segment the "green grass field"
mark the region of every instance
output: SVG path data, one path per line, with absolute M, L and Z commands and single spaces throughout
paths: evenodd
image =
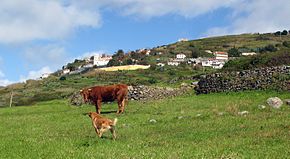
M 290 98 L 289 93 L 281 93 L 253 91 L 254 92 L 212 94 L 199 96 L 191 95 L 143 103 L 134 101 L 130 101 L 125 113 L 117 116 L 114 111 L 118 110 L 116 103 L 104 104 L 102 112 L 104 116 L 111 118 L 118 117 L 117 130 L 117 140 L 113 141 L 109 132 L 104 134 L 103 138 L 97 138 L 89 117 L 82 114 L 96 109 L 92 106 L 75 107 L 68 105 L 67 101 L 61 100 L 39 103 L 35 106 L 4 108 L 0 109 L 0 158 L 71 158 L 170 158 L 174 159 L 183 158 L 284 158 L 290 158 L 290 107 L 284 104 L 281 109 L 275 109 L 268 107 L 260 110 L 259 105 L 266 105 L 265 101 L 268 97 L 277 96 L 283 99 Z M 249 111 L 248 115 L 237 115 L 241 111 Z M 148 122 L 152 119 L 157 122 Z

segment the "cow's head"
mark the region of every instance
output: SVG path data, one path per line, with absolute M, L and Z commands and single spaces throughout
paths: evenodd
M 89 97 L 92 90 L 90 89 L 86 89 L 88 88 L 80 90 L 80 93 L 83 97 L 83 99 L 85 103 L 89 102 Z

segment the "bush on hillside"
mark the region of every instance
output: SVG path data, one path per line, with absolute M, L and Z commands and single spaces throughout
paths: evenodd
M 241 58 L 228 61 L 228 62 L 224 65 L 223 70 L 229 71 L 227 70 L 244 70 L 257 68 L 264 67 L 276 66 L 283 65 L 289 65 L 290 63 L 290 53 L 288 52 L 274 52 L 276 53 L 263 54 L 251 57 L 241 57 Z

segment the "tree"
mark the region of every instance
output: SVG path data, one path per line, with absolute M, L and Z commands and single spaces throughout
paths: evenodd
M 238 49 L 234 47 L 235 48 L 231 48 L 228 52 L 229 57 L 240 57 L 241 55 L 241 54 L 238 50 Z
M 128 58 L 128 60 L 127 58 L 123 64 L 126 65 L 132 65 L 133 64 L 133 60 L 130 58 Z
M 288 41 L 284 41 L 282 44 L 283 46 L 288 47 L 290 48 L 290 43 Z
M 280 34 L 283 35 L 287 35 L 288 33 L 288 31 L 286 30 L 282 30 L 284 31 Z
M 277 36 L 281 35 L 281 31 L 278 31 L 273 34 Z
M 270 52 L 274 52 L 278 50 L 277 49 L 274 45 L 270 44 L 266 46 L 265 45 L 265 50 Z
M 108 62 L 107 66 L 119 66 L 120 64 L 120 63 L 116 58 L 113 58 Z

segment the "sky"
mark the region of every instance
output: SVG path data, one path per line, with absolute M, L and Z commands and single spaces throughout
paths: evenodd
M 231 34 L 252 33 L 260 33 L 273 32 L 286 29 L 290 31 L 290 0 L 177 0 L 60 0 L 1 0 L 0 11 L 0 86 L 5 86 L 17 82 L 23 82 L 28 79 L 35 79 L 40 77 L 44 73 L 50 73 L 56 71 L 69 62 L 97 53 L 101 54 L 103 53 L 112 54 L 119 49 L 126 51 L 144 48 L 150 48 L 175 42 L 181 38 L 194 39 Z

